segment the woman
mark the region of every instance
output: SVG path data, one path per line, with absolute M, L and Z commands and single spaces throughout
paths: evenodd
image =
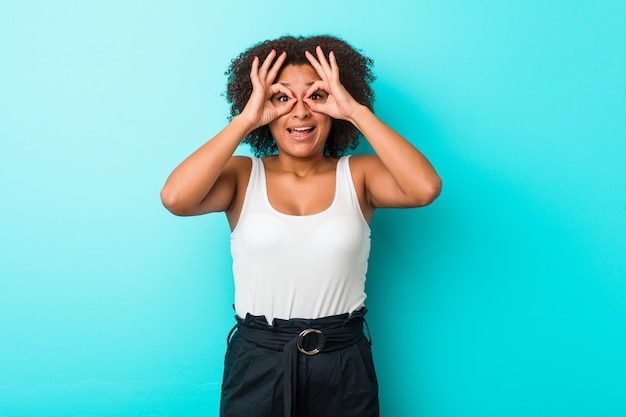
M 175 215 L 192 215 L 224 211 L 230 224 L 235 290 L 236 329 L 227 349 L 221 403 L 222 417 L 304 416 L 378 416 L 378 390 L 369 343 L 363 332 L 364 303 L 366 296 L 364 289 L 370 245 L 369 223 L 376 208 L 425 206 L 439 195 L 442 182 L 425 156 L 372 113 L 371 61 L 345 42 L 331 36 L 287 37 L 256 44 L 233 61 L 229 70 L 228 98 L 232 106 L 232 119 L 222 131 L 182 162 L 169 177 L 161 193 L 163 204 Z M 369 143 L 377 155 L 343 156 L 345 150 L 354 149 L 361 134 Z M 232 156 L 241 141 L 251 144 L 258 158 Z

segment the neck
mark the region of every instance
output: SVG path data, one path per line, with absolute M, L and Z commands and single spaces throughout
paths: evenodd
M 280 153 L 274 157 L 274 165 L 276 169 L 285 172 L 293 173 L 295 175 L 299 177 L 305 177 L 310 174 L 326 169 L 330 165 L 332 165 L 331 159 L 321 154 L 305 158 L 296 158 Z

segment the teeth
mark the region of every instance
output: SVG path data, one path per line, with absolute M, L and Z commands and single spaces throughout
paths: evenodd
M 307 131 L 311 130 L 313 128 L 311 127 L 299 127 L 295 128 L 292 128 L 292 130 L 300 132 Z

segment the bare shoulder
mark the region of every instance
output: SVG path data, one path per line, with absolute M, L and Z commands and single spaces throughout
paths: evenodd
M 365 176 L 365 174 L 373 169 L 377 169 L 381 167 L 382 163 L 379 157 L 375 155 L 369 154 L 359 154 L 350 156 L 350 168 L 354 176 Z
M 241 175 L 248 176 L 252 165 L 252 161 L 250 157 L 244 156 L 232 156 L 227 164 L 226 168 L 233 173 L 238 177 Z
M 350 157 L 351 165 L 352 163 L 359 164 L 365 164 L 365 165 L 374 163 L 378 163 L 380 160 L 378 156 L 373 154 L 354 154 L 356 155 L 351 155 Z
M 355 185 L 360 184 L 364 184 L 367 176 L 373 172 L 377 171 L 383 165 L 378 156 L 370 154 L 358 154 L 350 156 L 349 163 L 350 169 Z

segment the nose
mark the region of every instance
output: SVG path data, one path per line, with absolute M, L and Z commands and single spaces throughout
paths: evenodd
M 299 98 L 297 102 L 292 110 L 292 113 L 293 117 L 301 119 L 306 118 L 311 115 L 311 111 L 309 107 L 304 101 L 302 98 Z

